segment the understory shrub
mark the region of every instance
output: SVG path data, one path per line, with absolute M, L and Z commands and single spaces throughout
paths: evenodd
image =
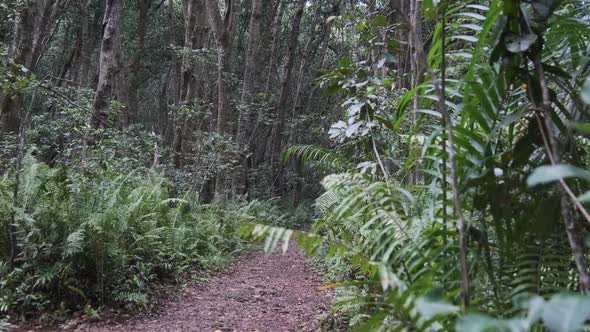
M 135 308 L 146 306 L 150 301 L 150 286 L 155 282 L 176 280 L 180 274 L 190 268 L 212 269 L 221 266 L 243 245 L 236 232 L 240 221 L 262 219 L 250 214 L 264 211 L 238 205 L 227 207 L 219 203 L 199 204 L 197 199 L 188 194 L 181 198 L 169 197 L 169 182 L 156 171 L 145 168 L 121 175 L 118 170 L 106 165 L 91 172 L 62 167 L 51 168 L 28 155 L 24 158 L 16 202 L 13 198 L 15 174 L 6 174 L 0 181 L 0 221 L 2 228 L 0 263 L 0 312 L 20 314 L 51 310 L 72 310 L 104 304 L 125 306 Z M 11 240 L 9 234 L 13 234 L 15 254 L 11 262 Z

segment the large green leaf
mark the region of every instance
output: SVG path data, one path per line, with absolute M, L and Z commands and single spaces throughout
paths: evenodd
M 575 332 L 590 316 L 590 297 L 586 296 L 570 294 L 558 294 L 551 299 L 545 306 L 543 314 L 543 320 L 547 328 L 555 332 Z
M 439 301 L 435 301 L 431 299 L 425 297 L 421 297 L 415 300 L 416 309 L 424 320 L 429 320 L 437 316 L 442 315 L 446 315 L 456 313 L 459 311 L 459 307 L 445 302 Z
M 527 180 L 527 186 L 533 186 L 546 183 L 554 182 L 559 180 L 573 177 L 578 178 L 584 179 L 590 182 L 590 171 L 585 170 L 571 165 L 562 164 L 558 165 L 543 166 L 539 167 L 531 174 Z
M 511 331 L 507 327 L 504 321 L 486 315 L 478 314 L 467 314 L 469 315 L 462 316 L 457 322 L 456 328 L 457 332 L 480 332 L 492 330 L 495 331 Z

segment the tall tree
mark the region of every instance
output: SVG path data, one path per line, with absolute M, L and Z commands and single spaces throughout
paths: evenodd
M 279 160 L 283 146 L 282 141 L 288 103 L 292 85 L 292 74 L 294 65 L 296 58 L 296 52 L 298 45 L 300 26 L 306 2 L 305 0 L 298 0 L 293 20 L 293 24 L 288 43 L 288 50 L 287 59 L 284 70 L 285 74 L 283 78 L 278 102 L 275 109 L 277 116 L 277 122 L 274 128 L 272 156 L 273 183 L 279 183 L 279 178 L 282 171 L 282 167 Z
M 174 0 L 167 0 L 166 7 L 166 31 L 165 35 L 168 40 L 166 49 L 169 59 L 165 73 L 162 74 L 160 91 L 159 95 L 158 124 L 159 131 L 163 137 L 164 141 L 169 144 L 174 142 L 174 134 L 175 130 L 173 121 L 170 121 L 169 113 L 170 105 L 175 105 L 178 100 L 177 82 L 176 78 L 180 75 L 175 75 L 178 68 L 178 60 L 175 53 L 174 46 L 176 46 L 176 41 L 177 37 L 174 10 Z
M 217 132 L 227 138 L 231 137 L 233 133 L 233 123 L 230 99 L 230 93 L 227 81 L 227 77 L 231 70 L 232 47 L 233 35 L 236 28 L 240 2 L 239 0 L 225 0 L 225 14 L 221 16 L 218 0 L 207 0 L 206 4 L 210 27 L 213 31 L 217 45 L 218 60 L 217 79 L 217 113 L 216 122 Z M 229 177 L 223 170 L 217 173 L 215 191 L 218 196 L 224 196 L 229 194 L 228 190 L 232 183 L 228 183 Z
M 406 88 L 410 87 L 411 77 L 411 69 L 410 60 L 413 55 L 411 47 L 414 47 L 415 41 L 410 48 L 411 37 L 407 29 L 396 29 L 391 32 L 391 37 L 399 43 L 399 58 L 396 64 L 397 71 L 400 75 L 399 84 L 400 88 Z M 414 2 L 409 0 L 389 0 L 389 7 L 390 19 L 393 24 L 404 24 L 415 21 L 415 17 L 411 17 L 410 2 Z M 418 3 L 412 6 L 419 6 Z
M 183 53 L 180 71 L 179 94 L 178 99 L 183 105 L 176 105 L 174 139 L 175 165 L 179 168 L 182 164 L 183 145 L 184 137 L 190 123 L 185 119 L 180 116 L 180 111 L 183 107 L 195 102 L 196 99 L 203 97 L 203 88 L 205 71 L 201 62 L 195 63 L 193 51 L 198 50 L 202 50 L 206 46 L 209 34 L 205 0 L 184 0 L 183 5 L 184 29 L 185 31 Z
M 296 83 L 295 95 L 292 110 L 292 117 L 295 117 L 301 110 L 302 105 L 300 104 L 302 91 L 305 79 L 304 71 L 308 68 L 308 63 L 313 54 L 312 50 L 312 46 L 317 37 L 316 28 L 321 15 L 323 1 L 321 0 L 316 3 L 316 8 L 310 25 L 308 38 L 301 53 L 301 58 L 299 62 L 299 67 L 297 71 L 296 79 L 297 85 Z
M 279 0 L 277 8 L 278 13 L 272 21 L 273 23 L 274 29 L 269 29 L 270 36 L 272 40 L 271 50 L 268 54 L 268 61 L 266 61 L 268 64 L 267 68 L 265 88 L 264 93 L 267 94 L 271 91 L 272 78 L 277 69 L 278 55 L 281 36 L 282 22 L 285 10 L 286 3 L 282 0 Z
M 243 195 L 246 188 L 246 181 L 248 165 L 248 154 L 250 153 L 249 140 L 252 129 L 253 120 L 254 113 L 252 109 L 252 103 L 258 87 L 260 73 L 260 58 L 259 54 L 260 46 L 260 26 L 262 15 L 262 0 L 252 0 L 252 10 L 250 15 L 248 43 L 246 57 L 240 106 L 240 112 L 237 135 L 237 142 L 242 150 L 241 160 L 241 167 L 238 168 L 233 187 L 234 194 Z
M 36 1 L 26 1 L 17 12 L 13 31 L 13 41 L 9 51 L 9 57 L 10 69 L 16 77 L 26 75 L 34 70 L 46 47 L 51 35 L 51 29 L 60 10 L 63 1 L 59 0 L 40 0 Z M 0 98 L 0 129 L 5 132 L 14 132 L 18 131 L 20 124 L 20 118 L 19 113 L 22 106 L 22 97 L 18 95 L 7 95 Z
M 88 7 L 91 1 L 80 1 L 76 3 L 79 15 L 79 23 L 75 30 L 76 38 L 66 62 L 56 64 L 60 70 L 56 74 L 57 79 L 56 86 L 60 86 L 64 84 L 67 76 L 69 75 L 70 80 L 74 82 L 76 81 L 79 73 L 79 67 L 81 62 L 81 58 L 83 50 L 85 35 L 88 29 Z M 68 35 L 64 34 L 63 44 L 65 53 Z
M 113 80 L 117 74 L 120 54 L 120 38 L 122 1 L 118 0 L 107 0 L 103 24 L 103 32 L 99 60 L 98 83 L 95 94 L 93 104 L 93 112 L 91 120 L 91 125 L 95 128 L 104 128 L 108 126 L 108 120 L 112 90 L 113 88 Z
M 136 50 L 132 55 L 128 56 L 127 62 L 121 65 L 121 69 L 118 76 L 119 87 L 117 92 L 118 98 L 124 105 L 124 125 L 128 126 L 133 123 L 139 122 L 138 115 L 138 91 L 141 83 L 140 76 L 142 69 L 142 60 L 144 56 L 149 17 L 152 0 L 137 0 L 138 14 L 135 27 Z M 123 58 L 123 49 L 121 53 L 121 58 Z
M 90 88 L 94 89 L 97 83 L 97 79 L 94 65 L 97 52 L 96 51 L 101 45 L 100 40 L 102 36 L 103 29 L 104 13 L 107 1 L 103 1 L 87 0 L 85 5 L 83 7 L 83 15 L 88 16 L 82 20 L 83 30 L 83 42 L 80 68 L 77 82 L 80 88 Z M 90 9 L 94 9 L 91 18 L 90 15 Z
M 229 88 L 225 77 L 230 73 L 233 34 L 236 28 L 240 2 L 239 0 L 225 0 L 225 14 L 221 16 L 219 5 L 219 0 L 206 0 L 207 11 L 209 18 L 209 22 L 214 34 L 217 45 L 218 57 L 218 66 L 217 89 L 218 96 L 217 115 L 217 131 L 222 134 L 226 134 L 231 135 L 233 129 L 231 111 Z

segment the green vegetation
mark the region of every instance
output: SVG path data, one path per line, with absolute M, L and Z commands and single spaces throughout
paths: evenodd
M 590 140 L 590 6 L 586 0 L 473 0 L 462 1 L 366 0 L 127 0 L 123 1 L 11 0 L 0 6 L 0 313 L 27 318 L 27 314 L 86 312 L 87 316 L 108 305 L 139 309 L 150 305 L 159 286 L 180 281 L 185 272 L 220 268 L 254 239 L 263 241 L 265 250 L 288 249 L 288 241 L 300 241 L 337 294 L 328 328 L 367 331 L 578 331 L 590 323 Z
M 61 167 L 51 168 L 27 155 L 24 160 L 18 199 L 14 207 L 8 204 L 14 186 L 10 176 L 5 176 L 0 183 L 0 191 L 3 204 L 0 209 L 1 220 L 10 220 L 19 254 L 13 261 L 16 267 L 12 270 L 8 259 L 2 262 L 0 273 L 2 279 L 0 307 L 3 312 L 35 313 L 40 311 L 77 309 L 82 304 L 94 305 L 118 303 L 138 307 L 147 306 L 154 281 L 175 280 L 187 269 L 208 269 L 221 267 L 242 245 L 235 232 L 240 218 L 256 218 L 248 214 L 249 209 L 225 209 L 220 205 L 200 205 L 189 195 L 179 198 L 169 197 L 167 180 L 156 172 L 148 169 L 139 169 L 124 175 L 110 166 L 87 175 Z
M 34 315 L 45 312 L 60 316 L 85 307 L 85 311 L 108 305 L 121 305 L 133 310 L 153 304 L 152 296 L 158 284 L 164 285 L 181 281 L 184 272 L 194 273 L 223 267 L 237 253 L 244 249 L 245 243 L 238 237 L 240 224 L 245 222 L 295 224 L 298 220 L 290 219 L 273 204 L 261 201 L 201 204 L 190 192 L 180 198 L 169 196 L 170 182 L 155 170 L 139 168 L 128 174 L 121 174 L 121 170 L 110 165 L 91 173 L 84 173 L 63 167 L 51 168 L 27 154 L 24 158 L 16 205 L 10 205 L 14 184 L 9 173 L 0 182 L 0 194 L 3 204 L 0 208 L 0 219 L 12 221 L 1 226 L 6 229 L 13 224 L 18 256 L 14 258 L 11 268 L 9 256 L 0 264 L 0 311 L 25 315 Z M 10 245 L 6 242 L 0 242 L 4 248 Z
M 339 297 L 335 308 L 344 316 L 331 327 L 350 326 L 362 331 L 442 330 L 475 331 L 577 331 L 590 317 L 590 299 L 586 295 L 590 285 L 588 277 L 588 219 L 586 209 L 588 182 L 587 118 L 588 104 L 584 102 L 585 78 L 590 74 L 588 6 L 575 1 L 492 1 L 485 4 L 445 2 L 424 2 L 422 10 L 428 31 L 433 33 L 429 51 L 422 53 L 423 41 L 416 35 L 417 23 L 408 21 L 400 28 L 379 14 L 358 21 L 360 51 L 341 61 L 338 68 L 326 72 L 321 80 L 328 92 L 340 95 L 344 118 L 332 126 L 329 133 L 335 144 L 331 149 L 310 145 L 289 148 L 284 159 L 295 160 L 300 167 L 318 168 L 330 174 L 322 181 L 325 191 L 314 203 L 321 214 L 310 234 L 268 226 L 251 227 L 249 234 L 277 244 L 294 236 L 313 254 L 314 261 L 324 267 Z M 389 29 L 409 30 L 408 37 L 416 48 L 412 55 L 422 66 L 424 81 L 410 89 L 398 88 L 404 78 L 398 70 L 379 71 L 389 60 L 378 62 L 363 61 L 363 56 L 375 48 L 373 40 Z M 394 37 L 387 50 L 396 49 Z

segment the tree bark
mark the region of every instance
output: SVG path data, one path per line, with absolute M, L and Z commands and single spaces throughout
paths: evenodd
M 205 0 L 188 0 L 183 3 L 183 10 L 185 18 L 185 26 L 184 49 L 182 62 L 181 66 L 180 99 L 185 102 L 190 102 L 196 97 L 201 96 L 200 90 L 203 79 L 202 65 L 195 65 L 191 56 L 193 51 L 202 49 L 205 47 L 209 31 L 206 12 Z
M 250 153 L 249 140 L 252 130 L 253 118 L 252 103 L 257 90 L 257 77 L 260 73 L 260 59 L 259 55 L 260 43 L 260 25 L 262 14 L 262 0 L 252 0 L 252 10 L 250 15 L 248 45 L 247 49 L 240 107 L 240 114 L 238 123 L 237 138 L 237 142 L 242 152 L 240 164 L 236 172 L 233 184 L 233 195 L 244 195 L 246 188 L 246 184 L 248 164 L 248 154 Z
M 178 80 L 177 79 L 180 75 L 178 60 L 174 48 L 177 39 L 174 12 L 174 0 L 167 0 L 167 36 L 169 41 L 168 52 L 170 59 L 166 75 L 162 78 L 166 79 L 163 84 L 166 87 L 161 90 L 160 112 L 159 117 L 160 131 L 167 145 L 173 146 L 177 111 L 169 115 L 171 109 L 174 109 L 178 102 L 179 98 Z
M 34 71 L 37 64 L 47 45 L 50 35 L 50 29 L 61 7 L 62 1 L 58 0 L 38 0 L 36 1 L 28 1 L 18 13 L 17 11 L 14 28 L 14 39 L 9 51 L 9 56 L 10 69 L 14 75 L 25 76 Z M 22 97 L 18 94 L 12 95 L 5 95 L 0 98 L 0 130 L 6 132 L 10 132 L 14 133 L 18 132 L 20 125 L 20 110 L 22 107 Z
M 417 46 L 416 48 L 417 43 L 423 44 L 422 22 L 423 22 L 421 7 L 422 1 L 411 1 L 410 6 L 410 20 L 415 31 L 415 33 L 412 38 L 408 38 L 411 55 L 410 61 L 411 67 L 410 73 L 411 77 L 411 83 L 410 87 L 413 89 L 423 82 L 423 71 L 424 65 L 418 53 Z M 410 175 L 410 182 L 416 184 L 420 182 L 422 178 L 420 170 L 420 165 L 418 162 Z M 417 119 L 416 115 L 419 108 L 419 101 L 420 99 L 418 94 L 416 94 L 413 99 L 413 111 L 412 115 L 413 125 L 416 125 Z M 418 41 L 414 40 L 414 38 L 421 39 Z
M 405 29 L 395 29 L 393 38 L 399 41 L 400 47 L 401 48 L 405 46 L 405 49 L 399 49 L 399 60 L 396 64 L 399 79 L 399 89 L 410 88 L 410 80 L 408 76 L 410 67 L 409 62 L 411 55 L 411 50 L 410 43 L 412 39 L 409 32 Z M 390 0 L 390 8 L 392 9 L 390 17 L 392 23 L 399 23 L 414 22 L 411 16 L 410 3 L 415 0 Z M 421 28 L 415 27 L 416 30 Z
M 188 107 L 203 97 L 203 86 L 205 79 L 205 69 L 202 63 L 195 63 L 193 56 L 193 51 L 204 49 L 206 45 L 209 32 L 207 17 L 205 0 L 185 0 L 183 3 L 183 11 L 185 30 L 183 56 L 181 66 L 181 71 L 179 87 L 179 99 L 182 104 L 176 107 L 176 117 L 174 135 L 174 143 L 175 163 L 176 167 L 181 167 L 183 163 L 183 156 L 185 148 L 184 140 L 191 124 L 191 119 L 182 116 L 180 110 L 184 107 Z
M 147 31 L 147 24 L 149 16 L 149 12 L 151 5 L 151 0 L 138 0 L 139 13 L 138 13 L 135 36 L 137 37 L 137 50 L 125 65 L 120 64 L 119 79 L 116 80 L 121 83 L 117 92 L 119 99 L 124 105 L 124 113 L 123 125 L 127 126 L 138 122 L 138 91 L 140 83 L 140 74 L 142 67 L 141 63 L 145 52 L 145 39 Z M 123 57 L 123 53 L 121 50 L 121 57 Z
M 217 82 L 217 108 L 216 127 L 218 133 L 230 140 L 233 133 L 233 121 L 231 112 L 230 97 L 230 93 L 226 78 L 230 72 L 230 67 L 232 38 L 237 24 L 237 17 L 239 10 L 239 0 L 225 0 L 225 12 L 223 19 L 219 10 L 218 0 L 207 0 L 206 4 L 209 20 L 209 24 L 214 34 L 217 43 L 218 59 Z M 217 174 L 215 191 L 217 196 L 228 196 L 230 186 L 228 174 L 224 174 L 221 171 Z
M 280 36 L 282 25 L 282 20 L 284 15 L 285 9 L 285 2 L 282 0 L 280 0 L 278 6 L 278 13 L 275 20 L 275 28 L 272 34 L 272 43 L 271 50 L 268 63 L 269 63 L 266 78 L 265 90 L 265 94 L 270 94 L 271 90 L 273 71 L 277 72 L 276 71 L 277 64 L 278 58 L 278 52 L 280 41 Z
M 226 13 L 222 19 L 219 9 L 218 0 L 207 0 L 206 5 L 209 18 L 209 23 L 212 29 L 216 39 L 218 52 L 218 66 L 217 89 L 218 94 L 217 117 L 217 129 L 218 133 L 231 136 L 233 128 L 230 105 L 229 89 L 225 77 L 230 73 L 231 45 L 231 37 L 235 29 L 237 16 L 239 9 L 239 0 L 225 0 Z
M 305 78 L 305 70 L 308 66 L 308 62 L 312 57 L 312 46 L 313 42 L 316 38 L 316 27 L 320 18 L 320 14 L 323 1 L 320 0 L 318 4 L 315 12 L 311 22 L 311 26 L 309 32 L 309 37 L 302 52 L 302 56 L 300 61 L 299 66 L 297 77 L 297 83 L 295 91 L 295 95 L 292 110 L 292 119 L 299 114 L 303 107 L 301 104 L 301 96 Z
M 72 52 L 71 57 L 68 62 L 63 68 L 60 74 L 60 78 L 64 79 L 68 78 L 70 81 L 78 83 L 81 72 L 82 65 L 84 61 L 84 56 L 87 51 L 88 45 L 89 28 L 90 20 L 89 9 L 91 0 L 86 0 L 77 2 L 80 18 L 79 24 L 77 30 L 76 42 Z M 63 84 L 61 80 L 58 84 Z
M 88 21 L 88 25 L 84 29 L 84 44 L 83 48 L 82 61 L 80 65 L 79 84 L 81 88 L 94 88 L 97 83 L 97 74 L 92 66 L 93 59 L 96 55 L 96 48 L 100 45 L 99 40 L 102 36 L 103 27 L 102 22 L 104 19 L 104 14 L 106 3 L 105 1 L 99 1 L 95 6 L 92 18 L 92 22 Z M 89 11 L 92 0 L 87 0 L 85 8 Z
M 103 25 L 103 33 L 100 53 L 98 85 L 95 94 L 93 104 L 93 114 L 91 120 L 91 124 L 93 128 L 104 128 L 109 126 L 108 120 L 111 96 L 113 85 L 113 80 L 119 69 L 117 66 L 119 61 L 117 59 L 120 54 L 120 24 L 122 4 L 122 0 L 107 0 Z
M 329 47 L 329 42 L 332 30 L 332 21 L 328 16 L 325 25 L 324 25 L 322 41 L 320 45 L 320 54 L 319 65 L 314 71 L 314 76 L 317 75 L 317 72 L 325 67 L 326 58 Z M 307 114 L 314 98 L 317 93 L 319 89 L 319 85 L 316 85 L 309 94 L 305 103 L 305 108 L 304 113 Z M 336 1 L 333 5 L 331 13 L 332 15 L 336 15 L 340 11 L 340 7 L 341 1 Z
M 288 44 L 288 56 L 285 68 L 285 75 L 281 87 L 279 99 L 275 110 L 278 117 L 277 123 L 275 127 L 273 138 L 273 146 L 271 162 L 271 167 L 273 171 L 273 190 L 275 191 L 279 187 L 281 182 L 279 178 L 282 172 L 282 168 L 280 165 L 280 157 L 282 150 L 283 133 L 285 124 L 286 112 L 292 84 L 292 74 L 297 50 L 300 27 L 306 1 L 304 0 L 298 0 L 293 22 L 292 29 Z

